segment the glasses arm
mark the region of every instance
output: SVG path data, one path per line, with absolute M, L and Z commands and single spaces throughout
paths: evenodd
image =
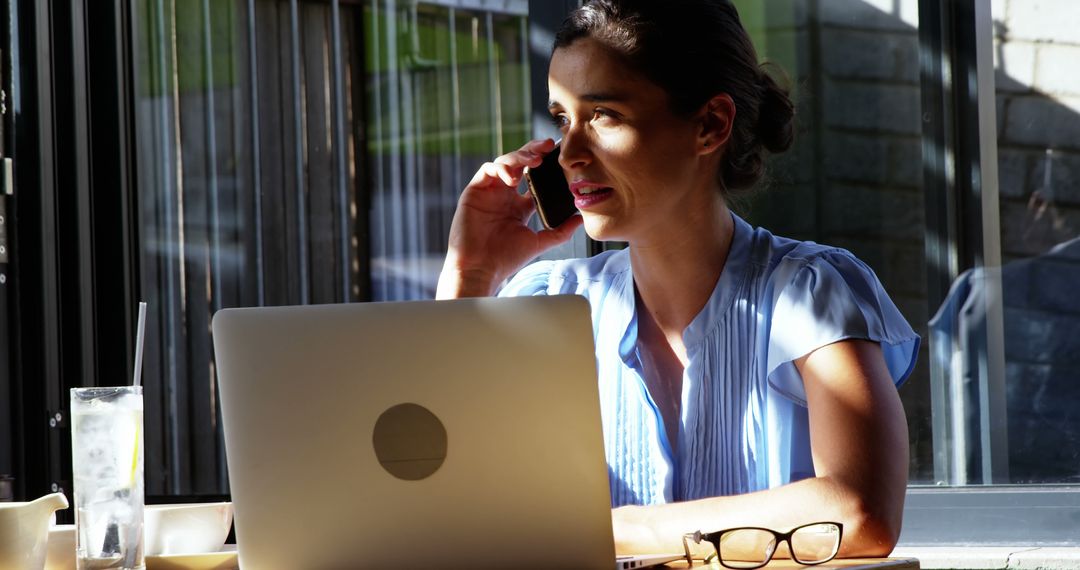
M 695 544 L 700 544 L 704 537 L 700 530 L 692 533 L 685 533 L 682 537 L 686 562 L 687 562 L 688 566 L 693 566 L 693 556 L 689 547 L 688 540 L 692 540 Z M 717 556 L 716 552 L 708 555 L 704 558 L 705 563 L 709 563 L 713 558 Z

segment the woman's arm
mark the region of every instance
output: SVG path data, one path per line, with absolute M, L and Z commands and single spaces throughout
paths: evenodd
M 741 495 L 643 507 L 625 507 L 612 510 L 617 551 L 621 553 L 681 552 L 681 534 L 698 530 L 709 532 L 737 526 L 761 526 L 783 531 L 807 523 L 821 521 L 841 522 L 844 526 L 840 556 L 885 556 L 892 550 L 899 536 L 908 472 L 908 444 L 906 418 L 878 343 L 849 339 L 823 347 L 794 362 L 804 380 L 807 395 L 815 477 L 772 489 Z

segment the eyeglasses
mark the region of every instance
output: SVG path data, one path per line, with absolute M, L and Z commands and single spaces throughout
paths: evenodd
M 839 549 L 843 527 L 841 523 L 831 522 L 817 522 L 798 527 L 786 533 L 758 527 L 739 527 L 708 533 L 697 532 L 685 534 L 683 540 L 687 563 L 692 566 L 693 560 L 688 541 L 699 544 L 704 540 L 714 545 L 716 553 L 704 558 L 707 563 L 716 555 L 724 567 L 739 570 L 750 570 L 763 567 L 768 564 L 780 543 L 787 541 L 792 560 L 803 565 L 815 565 L 833 560 Z

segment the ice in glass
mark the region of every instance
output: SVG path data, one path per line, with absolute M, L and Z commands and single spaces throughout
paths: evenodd
M 145 569 L 143 551 L 143 517 L 144 495 L 143 460 L 143 399 L 141 386 L 77 388 L 71 390 L 72 441 L 75 513 L 76 517 L 76 556 L 78 569 Z

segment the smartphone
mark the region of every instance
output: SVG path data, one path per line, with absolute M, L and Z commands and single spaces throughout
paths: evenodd
M 574 203 L 574 198 L 558 160 L 560 151 L 560 147 L 557 143 L 555 149 L 543 157 L 541 165 L 535 168 L 526 167 L 524 173 L 529 191 L 533 198 L 540 219 L 545 228 L 552 229 L 559 226 L 578 211 Z

